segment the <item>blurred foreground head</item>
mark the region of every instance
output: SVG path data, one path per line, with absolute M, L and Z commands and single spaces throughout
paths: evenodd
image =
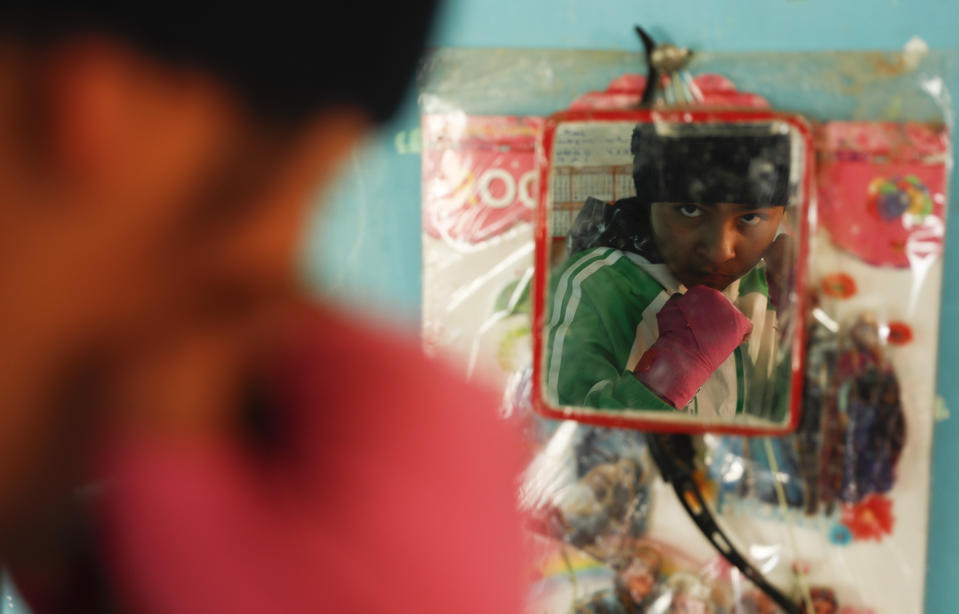
M 39 550 L 21 543 L 48 533 L 55 540 L 63 503 L 84 478 L 84 462 L 99 432 L 120 423 L 183 434 L 229 430 L 229 401 L 237 396 L 235 377 L 283 304 L 295 301 L 295 258 L 303 217 L 313 196 L 366 129 L 390 117 L 401 100 L 422 48 L 433 9 L 433 0 L 384 4 L 340 3 L 333 9 L 322 3 L 152 3 L 0 2 L 0 283 L 0 553 L 14 557 Z

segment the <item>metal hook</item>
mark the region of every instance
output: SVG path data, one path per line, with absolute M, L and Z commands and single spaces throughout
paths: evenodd
M 669 43 L 657 45 L 650 35 L 640 26 L 636 25 L 635 30 L 642 41 L 646 57 L 647 71 L 646 83 L 639 103 L 640 109 L 651 106 L 657 89 L 660 85 L 659 78 L 661 74 L 671 75 L 682 69 L 692 55 L 692 51 L 688 48 L 681 48 Z

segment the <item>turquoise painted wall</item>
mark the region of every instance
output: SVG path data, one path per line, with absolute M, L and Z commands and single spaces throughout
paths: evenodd
M 659 2 L 615 0 L 453 0 L 444 8 L 432 41 L 435 46 L 488 47 L 522 47 L 637 50 L 638 46 L 631 24 L 642 23 L 658 40 L 668 40 L 697 49 L 720 51 L 899 49 L 914 35 L 923 38 L 933 49 L 956 49 L 959 2 L 944 0 L 665 0 Z M 418 115 L 413 94 L 400 117 L 380 133 L 346 166 L 341 184 L 327 196 L 323 211 L 310 233 L 306 247 L 307 277 L 328 293 L 397 320 L 402 326 L 417 327 L 420 296 Z M 950 614 L 959 610 L 959 522 L 953 517 L 959 503 L 959 417 L 938 424 L 935 442 L 926 612 Z M 951 215 L 948 226 L 954 244 L 947 248 L 939 357 L 939 389 L 947 404 L 959 410 L 959 299 L 959 216 Z

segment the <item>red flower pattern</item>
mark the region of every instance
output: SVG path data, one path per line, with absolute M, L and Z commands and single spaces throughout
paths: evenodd
M 892 510 L 892 500 L 882 495 L 873 494 L 855 505 L 842 505 L 841 521 L 850 531 L 855 539 L 860 540 L 872 539 L 877 541 L 881 540 L 884 535 L 891 534 L 895 520 Z
M 821 281 L 821 291 L 828 296 L 843 299 L 849 298 L 857 293 L 857 287 L 855 281 L 851 276 L 845 273 L 838 272 L 827 275 Z
M 909 343 L 913 340 L 913 333 L 911 328 L 907 323 L 896 321 L 888 323 L 888 343 L 895 345 L 905 345 Z

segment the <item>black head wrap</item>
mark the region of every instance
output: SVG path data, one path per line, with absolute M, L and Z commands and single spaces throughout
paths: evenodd
M 785 206 L 790 201 L 791 142 L 789 133 L 773 133 L 769 124 L 743 125 L 677 124 L 661 125 L 645 122 L 634 129 L 631 141 L 636 196 L 608 204 L 593 198 L 588 199 L 572 224 L 567 243 L 568 254 L 596 247 L 611 247 L 640 254 L 655 263 L 660 259 L 651 236 L 650 205 L 659 202 L 684 203 L 734 203 L 752 207 Z
M 680 125 L 669 131 L 655 124 L 640 124 L 634 130 L 630 148 L 634 156 L 633 175 L 638 199 L 648 204 L 660 202 L 681 203 L 734 203 L 754 207 L 788 205 L 790 190 L 791 143 L 789 134 L 771 133 L 768 124 L 752 126 L 736 126 L 726 134 L 707 124 Z

